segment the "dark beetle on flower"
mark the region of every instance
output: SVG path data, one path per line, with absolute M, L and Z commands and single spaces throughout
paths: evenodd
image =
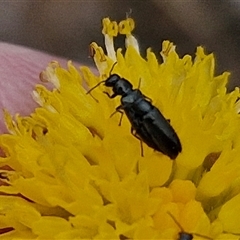
M 132 126 L 131 129 L 131 133 L 137 138 L 141 141 L 141 152 L 143 157 L 142 141 L 146 143 L 150 147 L 168 156 L 172 159 L 175 159 L 182 149 L 180 141 L 176 133 L 170 124 L 169 120 L 165 119 L 161 113 L 156 107 L 152 105 L 151 100 L 141 93 L 140 89 L 134 89 L 131 83 L 127 80 L 123 78 L 116 74 L 111 74 L 110 70 L 110 76 L 105 80 L 100 82 L 95 86 L 88 91 L 87 94 L 104 82 L 104 85 L 108 87 L 112 87 L 113 93 L 111 96 L 108 92 L 103 92 L 110 98 L 114 98 L 119 95 L 121 98 L 121 105 L 117 107 L 115 112 L 111 116 L 117 112 L 122 113 L 119 124 L 120 126 L 123 114 L 125 112 Z M 112 68 L 114 67 L 115 63 Z

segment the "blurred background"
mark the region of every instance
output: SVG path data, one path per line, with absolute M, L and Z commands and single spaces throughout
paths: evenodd
M 219 74 L 226 70 L 232 73 L 230 79 L 229 90 L 240 84 L 240 1 L 235 1 L 211 0 L 207 1 L 195 0 L 176 1 L 154 0 L 143 1 L 123 0 L 102 0 L 94 1 L 90 0 L 66 1 L 19 1 L 0 1 L 0 41 L 8 42 L 33 48 L 70 59 L 79 61 L 84 64 L 93 65 L 92 61 L 89 57 L 89 42 L 94 41 L 99 43 L 103 43 L 103 37 L 101 33 L 101 19 L 104 17 L 109 17 L 113 20 L 119 21 L 125 18 L 127 11 L 132 10 L 131 16 L 136 20 L 136 28 L 133 33 L 139 40 L 142 53 L 145 54 L 145 49 L 150 46 L 156 52 L 161 51 L 161 42 L 166 39 L 173 41 L 177 46 L 177 52 L 182 56 L 187 53 L 193 56 L 198 45 L 204 46 L 207 53 L 215 52 L 216 60 L 216 74 Z

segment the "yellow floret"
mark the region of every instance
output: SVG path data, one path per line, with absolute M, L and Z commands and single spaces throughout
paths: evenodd
M 69 60 L 67 69 L 62 68 L 57 62 L 52 62 L 40 75 L 41 81 L 53 83 L 54 89 L 49 91 L 44 85 L 37 85 L 32 95 L 35 101 L 40 105 L 30 116 L 22 117 L 18 114 L 13 118 L 5 109 L 5 120 L 10 134 L 0 135 L 0 145 L 2 153 L 0 160 L 1 193 L 0 198 L 0 228 L 6 232 L 0 236 L 3 239 L 177 239 L 181 231 L 187 232 L 195 237 L 211 239 L 238 239 L 240 232 L 239 218 L 240 204 L 240 149 L 239 88 L 229 93 L 226 89 L 229 73 L 224 73 L 219 76 L 214 75 L 215 62 L 213 54 L 206 54 L 202 47 L 198 47 L 194 60 L 189 54 L 180 59 L 176 51 L 176 46 L 169 41 L 163 41 L 161 53 L 162 63 L 158 63 L 157 56 L 148 48 L 146 60 L 140 54 L 138 41 L 132 34 L 135 24 L 132 18 L 128 18 L 118 23 L 105 17 L 103 24 L 106 52 L 95 41 L 91 45 L 91 54 L 100 75 L 94 75 L 87 66 L 76 69 Z M 131 124 L 125 115 L 119 127 L 120 114 L 113 114 L 121 103 L 119 97 L 110 100 L 103 92 L 112 93 L 112 89 L 103 85 L 104 81 L 114 73 L 132 83 L 134 89 L 139 89 L 163 115 L 170 123 L 179 137 L 182 145 L 182 151 L 173 162 L 168 156 L 149 147 L 143 142 L 143 157 L 139 140 L 131 135 Z M 114 38 L 121 34 L 126 36 L 126 49 L 114 49 Z

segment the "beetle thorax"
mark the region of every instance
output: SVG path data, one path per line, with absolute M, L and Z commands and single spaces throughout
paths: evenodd
M 117 81 L 113 87 L 113 92 L 118 95 L 125 96 L 129 94 L 131 91 L 132 93 L 132 84 L 126 80 L 125 79 L 121 79 Z

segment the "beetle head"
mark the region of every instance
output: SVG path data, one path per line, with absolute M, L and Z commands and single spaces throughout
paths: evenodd
M 106 80 L 105 85 L 109 87 L 112 87 L 112 89 L 115 94 L 115 95 L 119 95 L 123 96 L 127 95 L 131 90 L 132 92 L 132 84 L 128 81 L 126 79 L 122 78 L 116 74 L 113 74 Z
M 121 80 L 120 76 L 116 74 L 113 74 L 109 76 L 105 81 L 105 86 L 110 87 L 114 87 L 116 83 L 120 80 Z

